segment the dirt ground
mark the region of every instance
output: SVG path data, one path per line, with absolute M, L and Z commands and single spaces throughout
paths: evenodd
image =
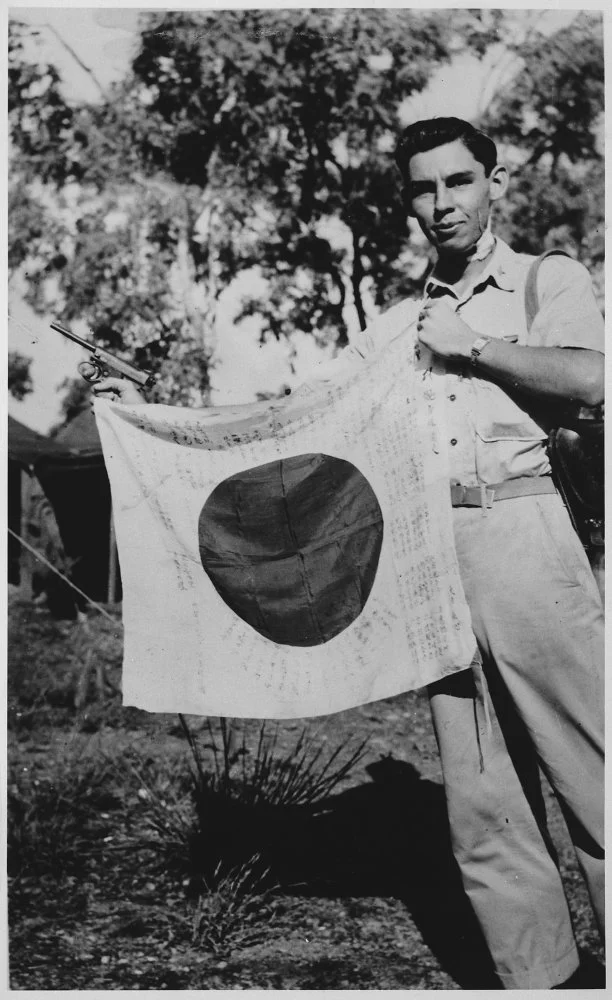
M 14 600 L 9 615 L 9 803 L 10 985 L 13 990 L 249 989 L 432 989 L 499 988 L 457 875 L 450 849 L 439 761 L 424 694 L 412 693 L 320 719 L 280 723 L 277 752 L 289 756 L 305 725 L 314 744 L 330 754 L 338 747 L 342 759 L 367 738 L 365 754 L 335 791 L 314 808 L 268 812 L 263 841 L 261 816 L 238 801 L 232 823 L 244 844 L 262 852 L 273 872 L 249 901 L 226 892 L 202 896 L 202 875 L 195 877 L 180 825 L 192 808 L 187 790 L 191 754 L 177 716 L 151 715 L 120 705 L 121 628 L 115 611 L 116 624 L 92 613 L 85 625 L 53 621 L 45 610 Z M 594 959 L 603 959 L 586 894 L 558 807 L 546 790 L 552 828 L 581 949 Z M 205 719 L 186 719 L 207 767 L 211 765 L 211 742 Z M 239 726 L 251 755 L 260 724 L 249 722 Z M 202 819 L 214 828 L 214 814 Z

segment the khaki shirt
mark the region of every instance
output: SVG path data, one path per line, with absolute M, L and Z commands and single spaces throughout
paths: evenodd
M 538 274 L 539 311 L 529 332 L 526 323 L 524 294 L 527 273 L 534 256 L 516 253 L 498 237 L 490 262 L 473 285 L 458 298 L 453 288 L 431 277 L 426 284 L 425 297 L 445 295 L 451 298 L 462 319 L 479 335 L 502 339 L 527 346 L 584 348 L 604 352 L 604 323 L 596 303 L 589 274 L 583 265 L 569 257 L 556 256 L 546 259 Z M 470 485 L 498 483 L 511 478 L 542 475 L 550 471 L 546 450 L 547 431 L 502 388 L 469 366 L 446 365 L 437 361 L 430 377 L 444 377 L 451 481 Z M 406 300 L 391 308 L 354 339 L 342 356 L 348 362 L 363 361 L 403 333 L 416 340 L 416 324 L 421 301 Z

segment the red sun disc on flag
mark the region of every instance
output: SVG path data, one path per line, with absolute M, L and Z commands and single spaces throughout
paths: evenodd
M 314 646 L 327 642 L 347 628 L 359 616 L 368 600 L 377 572 L 383 537 L 383 518 L 375 493 L 365 477 L 352 463 L 323 454 L 302 454 L 262 465 L 231 476 L 216 487 L 203 506 L 199 519 L 199 548 L 203 568 L 223 600 L 244 621 L 272 642 L 294 646 Z

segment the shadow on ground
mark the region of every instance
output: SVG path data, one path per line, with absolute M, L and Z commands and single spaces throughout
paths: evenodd
M 502 988 L 494 973 L 489 954 L 464 891 L 451 850 L 445 801 L 441 785 L 421 778 L 414 766 L 388 756 L 366 768 L 371 781 L 333 796 L 318 805 L 316 810 L 242 807 L 238 801 L 221 803 L 217 798 L 199 804 L 207 841 L 199 845 L 201 857 L 223 856 L 227 864 L 240 862 L 258 852 L 271 871 L 271 878 L 282 885 L 284 891 L 309 896 L 355 898 L 370 896 L 398 898 L 407 908 L 424 941 L 442 967 L 462 989 Z

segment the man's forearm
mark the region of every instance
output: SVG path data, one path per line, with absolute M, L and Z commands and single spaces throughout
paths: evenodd
M 582 349 L 547 347 L 529 347 L 494 339 L 486 344 L 478 359 L 477 370 L 482 373 L 519 390 L 532 394 L 550 396 L 574 401 L 586 406 L 596 406 L 604 400 L 604 356 L 597 351 Z
M 492 338 L 483 347 L 477 362 L 477 370 L 482 374 L 524 392 L 575 401 L 582 405 L 593 406 L 602 402 L 604 393 L 604 357 L 596 350 L 555 347 L 530 347 Z M 442 299 L 427 302 L 421 307 L 417 329 L 420 341 L 435 354 L 448 361 L 465 363 L 470 361 L 472 348 L 479 335 Z

